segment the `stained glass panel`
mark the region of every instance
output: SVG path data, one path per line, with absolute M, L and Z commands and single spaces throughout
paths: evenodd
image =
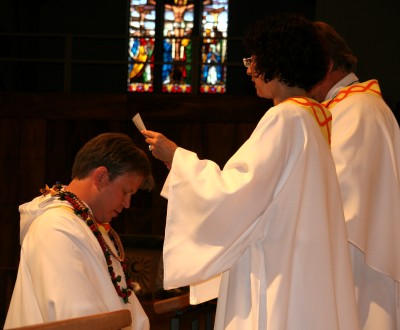
M 194 8 L 195 4 L 186 0 L 174 0 L 169 2 L 165 2 L 164 26 L 163 33 L 164 39 L 162 77 L 162 91 L 172 93 L 191 93 L 191 77 L 192 67 L 191 63 L 192 57 L 192 43 L 191 36 L 194 22 L 193 17 Z
M 157 5 L 157 0 L 130 0 L 130 23 L 128 83 L 128 91 L 139 92 L 153 92 L 155 82 L 158 86 L 157 90 L 168 93 L 192 93 L 192 84 L 196 85 L 196 92 L 205 93 L 226 93 L 226 70 L 228 11 L 228 0 L 203 0 L 202 11 L 194 6 L 202 5 L 199 1 L 187 0 L 166 0 Z M 158 39 L 157 44 L 158 49 L 155 48 L 156 28 L 162 35 L 163 41 Z M 155 53 L 159 63 L 154 64 Z M 156 8 L 161 11 L 156 16 Z M 156 81 L 153 80 L 156 72 Z
M 204 6 L 202 18 L 202 35 L 203 39 L 202 48 L 202 61 L 201 76 L 200 93 L 225 93 L 226 89 L 226 68 L 225 64 L 227 52 L 227 41 L 228 15 L 228 0 L 213 0 L 212 3 Z
M 147 0 L 130 0 L 130 7 L 129 36 L 129 52 L 128 59 L 129 63 L 128 72 L 128 91 L 139 92 L 153 92 L 154 62 L 155 29 L 156 21 L 155 5 L 149 4 Z

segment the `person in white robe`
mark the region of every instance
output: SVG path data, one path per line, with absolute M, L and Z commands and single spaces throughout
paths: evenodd
M 306 97 L 306 92 L 326 74 L 327 61 L 312 22 L 299 15 L 284 14 L 270 17 L 253 25 L 246 34 L 246 50 L 253 56 L 243 60 L 248 73 L 254 83 L 258 96 L 273 100 L 274 106 L 267 111 L 249 138 L 229 160 L 222 169 L 211 160 L 201 159 L 193 152 L 179 147 L 161 133 L 148 130 L 141 131 L 154 157 L 166 163 L 170 171 L 162 191 L 168 202 L 163 256 L 164 264 L 164 288 L 169 289 L 191 285 L 191 303 L 198 303 L 218 297 L 214 329 L 277 330 L 287 329 L 322 330 L 358 330 L 358 320 L 341 196 L 329 144 L 331 114 L 315 100 Z
M 20 235 L 21 249 L 19 269 L 4 327 L 6 329 L 85 316 L 126 309 L 131 310 L 132 326 L 127 329 L 149 330 L 149 320 L 133 291 L 133 286 L 124 271 L 124 251 L 118 236 L 110 226 L 109 222 L 125 208 L 129 208 L 131 196 L 139 189 L 151 189 L 153 182 L 149 160 L 146 154 L 136 146 L 127 135 L 118 133 L 104 133 L 92 139 L 80 150 L 76 156 L 72 171 L 72 180 L 68 186 L 57 184 L 53 187 L 42 190 L 43 194 L 20 206 Z M 110 266 L 115 274 L 113 283 Z M 103 240 L 96 238 L 97 233 Z
M 333 116 L 332 129 L 332 150 L 342 195 L 352 263 L 361 329 L 370 330 L 400 330 L 400 293 L 399 289 L 400 275 L 400 135 L 398 123 L 391 110 L 383 99 L 377 79 L 360 83 L 355 73 L 357 60 L 347 43 L 332 26 L 324 22 L 315 22 L 322 39 L 327 46 L 330 57 L 330 69 L 325 78 L 311 90 L 311 94 L 319 101 L 324 101 L 331 111 Z

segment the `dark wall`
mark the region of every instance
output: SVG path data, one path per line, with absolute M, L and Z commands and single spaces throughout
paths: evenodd
M 334 26 L 347 40 L 359 59 L 358 74 L 362 80 L 374 78 L 379 79 L 385 98 L 393 110 L 399 104 L 400 98 L 396 80 L 400 72 L 400 21 L 398 17 L 400 10 L 400 2 L 396 0 L 367 1 L 327 0 L 252 1 L 231 1 L 229 14 L 230 18 L 229 34 L 240 39 L 248 25 L 267 14 L 282 11 L 295 11 L 303 13 L 308 17 L 326 21 Z M 126 31 L 128 12 L 128 1 L 110 1 L 106 0 L 90 1 L 72 0 L 68 1 L 54 0 L 0 0 L 0 32 L 68 34 L 79 35 L 126 36 Z M 51 91 L 62 90 L 64 69 L 62 65 L 57 63 L 46 65 L 42 64 L 38 68 L 29 63 L 23 66 L 16 67 L 15 63 L 0 63 L 0 90 L 26 90 L 36 84 L 39 91 L 44 90 Z M 126 81 L 126 64 L 97 66 L 80 64 L 73 71 L 73 83 L 76 91 L 124 93 Z M 20 40 L 17 45 L 3 37 L 0 56 L 15 56 L 25 57 L 31 54 L 35 56 L 44 56 L 49 52 L 56 56 L 63 56 L 64 40 L 49 39 L 43 40 L 39 43 L 30 39 Z M 100 59 L 126 60 L 126 40 L 97 39 L 89 42 L 86 38 L 76 41 L 78 50 L 85 60 L 85 55 Z M 232 93 L 251 94 L 253 89 L 249 81 L 243 78 L 243 69 L 238 67 L 231 70 L 228 81 Z M 232 44 L 228 54 L 229 60 L 240 61 L 244 55 L 240 40 Z
M 254 2 L 237 0 L 230 3 L 229 17 L 230 21 L 229 32 L 230 36 L 240 38 L 248 25 L 255 20 L 268 14 L 283 11 L 294 11 L 301 12 L 312 19 L 324 20 L 333 25 L 347 40 L 359 59 L 358 74 L 362 80 L 374 78 L 379 80 L 383 91 L 383 95 L 394 111 L 399 107 L 400 97 L 397 86 L 397 78 L 400 73 L 400 22 L 399 18 L 400 2 L 396 0 L 366 1 L 328 0 L 303 0 L 273 1 L 269 0 Z M 90 35 L 114 37 L 126 37 L 126 31 L 128 12 L 128 1 L 110 1 L 106 0 L 90 1 L 72 0 L 68 1 L 54 0 L 1 0 L 0 5 L 0 32 L 35 33 L 46 34 L 84 36 Z M 94 58 L 100 60 L 121 61 L 121 64 L 107 65 L 93 65 L 77 64 L 72 71 L 72 82 L 78 92 L 125 93 L 126 80 L 126 41 L 122 39 L 100 39 L 89 41 L 84 38 L 75 40 L 74 54 L 80 59 Z M 62 64 L 55 62 L 48 64 L 33 65 L 29 63 L 18 67 L 12 62 L 0 62 L 0 90 L 26 90 L 37 86 L 37 91 L 62 91 L 65 82 L 63 77 L 64 69 Z M 0 36 L 0 57 L 15 56 L 25 58 L 31 55 L 38 57 L 43 56 L 64 57 L 65 39 L 47 38 L 36 42 L 30 38 L 20 39 L 19 43 Z M 252 84 L 243 77 L 243 68 L 232 68 L 228 80 L 229 90 L 234 94 L 253 94 Z M 229 60 L 240 61 L 244 54 L 240 41 L 231 45 L 228 55 Z
M 359 60 L 357 72 L 361 80 L 378 79 L 380 83 L 383 95 L 387 102 L 396 113 L 399 119 L 398 112 L 400 112 L 400 90 L 398 86 L 398 81 L 400 73 L 400 2 L 396 0 L 364 1 L 358 0 L 354 1 L 340 0 L 331 1 L 323 0 L 318 0 L 316 8 L 316 19 L 326 21 L 335 27 L 340 34 L 345 37 L 349 45 Z
M 32 37 L 22 36 L 14 39 L 0 38 L 1 43 L 6 46 L 0 48 L 0 57 L 35 58 L 35 62 L 0 62 L 0 90 L 8 90 L 47 92 L 63 91 L 67 78 L 72 87 L 67 91 L 91 93 L 126 93 L 127 57 L 127 19 L 129 14 L 128 1 L 110 1 L 106 0 L 90 1 L 73 0 L 69 1 L 53 0 L 30 1 L 26 0 L 2 0 L 0 7 L 0 31 L 15 33 L 35 33 Z M 229 42 L 228 61 L 238 64 L 229 68 L 227 86 L 228 93 L 250 95 L 254 94 L 254 89 L 249 79 L 243 79 L 245 72 L 241 60 L 245 55 L 241 39 L 246 28 L 255 20 L 269 14 L 284 11 L 298 11 L 313 19 L 315 10 L 315 0 L 261 1 L 250 6 L 245 0 L 231 1 L 229 8 L 229 36 L 233 39 Z M 70 69 L 71 77 L 65 77 L 65 69 L 63 60 L 73 60 Z M 65 54 L 70 50 L 72 54 Z M 88 60 L 95 62 L 88 64 Z M 41 34 L 40 38 L 35 34 Z
M 34 1 L 26 0 L 2 0 L 0 3 L 0 21 L 1 31 L 13 32 L 46 33 L 92 34 L 109 35 L 122 35 L 126 34 L 125 29 L 126 25 L 128 1 L 108 1 L 104 0 L 92 1 L 88 1 L 72 0 L 68 1 L 54 0 L 38 0 Z
M 256 20 L 268 15 L 281 12 L 298 12 L 307 16 L 308 18 L 313 19 L 315 14 L 315 0 L 297 0 L 277 1 L 265 0 L 255 2 L 240 0 L 238 1 L 230 1 L 229 8 L 229 35 L 240 38 L 243 37 L 246 28 Z M 234 94 L 252 94 L 255 88 L 249 79 L 243 79 L 243 66 L 230 68 L 227 85 L 227 89 Z M 241 59 L 250 55 L 245 53 L 244 54 L 242 41 L 238 42 L 231 42 L 228 48 L 228 56 L 229 60 L 233 60 L 241 63 Z
M 200 156 L 212 159 L 222 165 L 247 138 L 270 103 L 254 96 L 254 89 L 241 65 L 230 73 L 231 95 L 215 97 L 203 96 L 165 96 L 126 95 L 126 32 L 128 5 L 127 1 L 43 0 L 0 0 L 0 152 L 0 206 L 2 210 L 0 240 L 0 324 L 5 315 L 12 290 L 19 258 L 19 246 L 18 205 L 37 195 L 40 187 L 58 180 L 67 181 L 75 152 L 89 138 L 102 131 L 121 131 L 129 133 L 141 147 L 147 148 L 141 137 L 130 122 L 132 115 L 139 111 L 149 128 L 162 131 L 183 146 L 198 152 Z M 229 59 L 240 62 L 245 55 L 240 40 L 247 26 L 267 14 L 284 11 L 302 12 L 312 19 L 324 20 L 333 25 L 347 40 L 360 60 L 358 74 L 362 80 L 376 78 L 380 81 L 384 96 L 393 109 L 399 104 L 400 96 L 396 81 L 400 72 L 399 63 L 400 24 L 397 16 L 400 12 L 397 0 L 366 1 L 368 2 L 340 0 L 334 2 L 326 0 L 254 1 L 235 0 L 230 3 L 230 36 L 240 39 L 229 50 Z M 152 160 L 157 183 L 156 190 L 151 195 L 140 194 L 133 207 L 116 222 L 117 229 L 121 234 L 163 235 L 166 202 L 158 195 L 167 171 L 159 162 Z M 59 93 L 65 87 L 64 50 L 68 35 L 74 35 L 73 53 L 79 60 L 71 69 L 72 93 Z M 25 36 L 10 40 L 4 33 L 31 33 L 37 37 Z M 89 59 L 95 59 L 104 63 L 87 64 Z M 48 55 L 59 60 L 48 63 Z M 35 62 L 23 61 L 29 57 L 37 58 Z M 9 58 L 22 60 L 19 64 Z

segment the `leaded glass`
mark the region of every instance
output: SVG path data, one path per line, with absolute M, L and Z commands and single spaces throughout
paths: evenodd
M 226 66 L 228 15 L 228 0 L 204 0 L 200 9 L 196 7 L 201 5 L 200 1 L 180 0 L 166 0 L 159 3 L 154 0 L 130 0 L 130 21 L 128 90 L 135 92 L 153 92 L 155 83 L 159 86 L 156 90 L 168 93 L 192 93 L 193 84 L 197 87 L 195 92 L 206 93 L 226 93 Z M 163 40 L 158 39 L 156 44 L 156 35 Z M 156 9 L 161 11 L 156 15 Z M 155 63 L 154 58 L 159 59 Z
M 227 51 L 227 41 L 228 15 L 228 0 L 214 0 L 212 3 L 204 6 L 202 24 L 202 35 L 203 39 L 202 48 L 202 59 L 201 76 L 200 93 L 225 93 L 226 89 L 226 68 L 225 64 Z
M 130 5 L 129 40 L 129 50 L 128 85 L 128 91 L 139 92 L 152 92 L 153 90 L 154 65 L 155 35 L 156 15 L 155 10 L 155 6 L 147 3 L 147 0 L 131 0 Z
M 163 92 L 186 93 L 191 93 L 192 52 L 192 43 L 191 36 L 194 22 L 193 17 L 194 8 L 195 4 L 186 0 L 173 0 L 173 2 L 165 2 L 164 23 L 163 33 L 164 39 L 163 46 L 162 89 Z

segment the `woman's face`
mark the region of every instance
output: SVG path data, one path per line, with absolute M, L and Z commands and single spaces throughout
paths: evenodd
M 277 80 L 275 79 L 266 83 L 263 79 L 263 76 L 256 73 L 255 70 L 255 60 L 253 60 L 250 65 L 247 69 L 246 73 L 250 76 L 253 82 L 256 89 L 257 95 L 260 97 L 268 99 L 274 99 L 276 96 L 278 84 Z

